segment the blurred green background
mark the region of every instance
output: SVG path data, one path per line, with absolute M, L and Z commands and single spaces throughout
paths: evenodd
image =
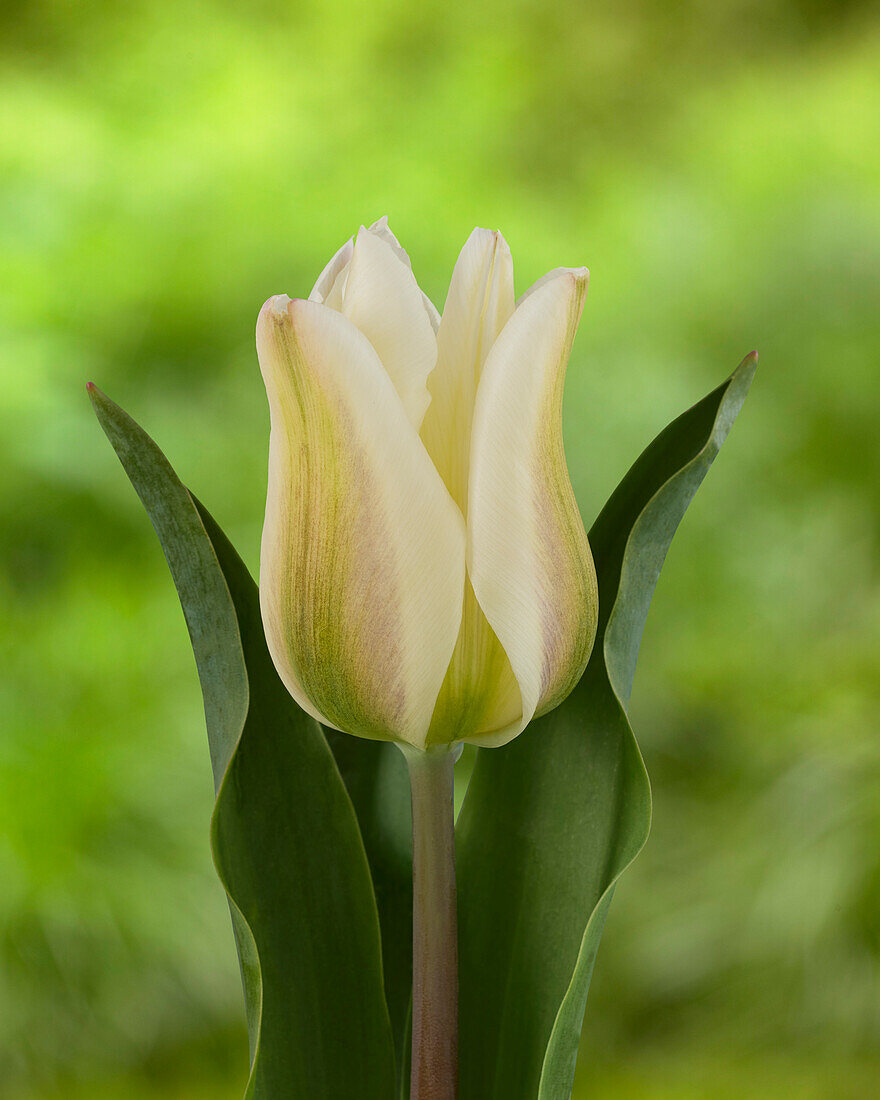
M 305 294 L 331 252 L 358 227 L 388 212 L 426 290 L 441 307 L 456 254 L 474 224 L 502 228 L 514 253 L 520 291 L 551 266 L 588 264 L 593 279 L 567 382 L 566 439 L 572 477 L 588 524 L 634 456 L 665 423 L 719 382 L 753 346 L 762 352 L 758 378 L 740 420 L 675 540 L 649 619 L 633 701 L 634 721 L 655 787 L 655 827 L 647 849 L 619 887 L 595 975 L 575 1089 L 576 1099 L 869 1098 L 880 1073 L 880 592 L 877 573 L 880 386 L 880 22 L 868 3 L 814 0 L 559 0 L 286 2 L 20 0 L 2 5 L 0 76 L 0 1095 L 10 1098 L 239 1098 L 248 1061 L 237 969 L 223 894 L 213 874 L 206 831 L 213 797 L 197 679 L 176 597 L 151 528 L 91 413 L 83 383 L 92 378 L 153 434 L 256 571 L 267 457 L 267 410 L 252 343 L 255 314 L 269 293 Z

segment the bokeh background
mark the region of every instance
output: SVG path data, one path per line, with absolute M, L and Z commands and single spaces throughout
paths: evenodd
M 167 0 L 21 0 L 1 5 L 0 66 L 0 1094 L 5 1098 L 231 1100 L 242 1093 L 247 1057 L 237 969 L 222 890 L 213 875 L 207 833 L 212 791 L 197 679 L 178 602 L 150 526 L 90 411 L 83 383 L 91 378 L 147 427 L 256 570 L 265 479 L 268 416 L 252 343 L 256 311 L 270 292 L 306 293 L 329 255 L 359 226 L 388 212 L 424 287 L 441 307 L 455 255 L 474 224 L 503 229 L 514 252 L 520 291 L 551 266 L 589 264 L 593 279 L 567 382 L 566 437 L 572 477 L 588 524 L 635 455 L 666 422 L 717 384 L 753 346 L 761 351 L 759 374 L 742 415 L 675 540 L 648 622 L 633 702 L 634 723 L 654 782 L 656 823 L 648 847 L 619 887 L 598 961 L 574 1097 L 655 1100 L 869 1098 L 880 1073 L 880 595 L 877 560 L 880 391 L 880 32 L 876 8 L 853 0 L 555 0 L 419 0 Z

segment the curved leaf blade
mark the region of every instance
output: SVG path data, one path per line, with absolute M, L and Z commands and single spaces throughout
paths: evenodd
M 265 645 L 256 588 L 240 558 L 206 510 L 190 495 L 154 442 L 117 406 L 92 386 L 89 392 L 98 418 L 154 524 L 177 586 L 193 645 L 203 692 L 216 793 L 211 833 L 216 867 L 229 897 L 246 996 L 252 1063 L 246 1096 L 261 1100 L 303 1096 L 320 1100 L 389 1100 L 394 1094 L 394 1052 L 384 993 L 378 918 L 367 858 L 352 804 L 320 726 L 295 706 L 278 678 Z
M 355 737 L 324 727 L 324 732 L 355 808 L 371 871 L 380 923 L 386 1000 L 394 1038 L 399 1080 L 409 1082 L 409 1019 L 412 985 L 412 833 L 409 777 L 404 756 L 394 744 Z
M 667 426 L 646 449 L 624 477 L 591 528 L 590 539 L 598 548 L 597 571 L 611 596 L 600 609 L 600 632 L 606 624 L 603 651 L 609 679 L 622 702 L 629 701 L 642 633 L 657 580 L 676 529 L 723 444 L 747 396 L 757 365 L 757 353 L 750 353 L 725 382 Z
M 674 532 L 742 404 L 755 369 L 756 356 L 749 356 L 725 383 L 667 427 L 644 452 L 612 495 L 589 534 L 601 593 L 599 629 L 590 663 L 579 685 L 562 706 L 532 724 L 519 738 L 499 751 L 480 750 L 457 828 L 459 889 L 460 1025 L 460 1100 L 566 1100 L 570 1096 L 583 1016 L 598 945 L 616 881 L 642 848 L 650 827 L 651 801 L 648 777 L 625 711 L 641 635 L 653 591 Z

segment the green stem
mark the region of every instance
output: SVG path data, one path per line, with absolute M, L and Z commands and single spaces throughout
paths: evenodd
M 411 783 L 413 834 L 413 978 L 411 1100 L 454 1100 L 457 1096 L 458 986 L 457 916 L 454 841 L 453 792 L 454 753 L 448 751 L 430 752 L 406 751 Z

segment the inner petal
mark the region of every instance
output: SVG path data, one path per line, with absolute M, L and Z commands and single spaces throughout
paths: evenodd
M 467 514 L 467 487 L 472 419 L 477 387 L 488 352 L 515 308 L 512 259 L 508 246 L 500 233 L 475 228 L 456 263 L 437 335 L 438 352 L 436 365 L 428 380 L 431 402 L 421 429 L 422 439 L 438 470 L 465 518 Z
M 474 402 L 483 366 L 491 348 L 515 308 L 512 257 L 502 234 L 476 228 L 468 240 L 455 266 L 438 333 L 438 362 L 427 383 L 432 398 L 421 431 L 424 444 L 463 515 L 467 518 L 469 465 Z M 518 719 L 522 709 L 519 689 L 508 659 L 480 607 L 469 580 L 465 586 L 462 621 L 456 645 L 436 704 L 428 737 L 429 743 L 456 740 L 499 729 Z
M 343 313 L 369 339 L 395 386 L 411 422 L 418 430 L 430 399 L 425 381 L 435 365 L 437 354 L 436 336 L 423 303 L 423 296 L 409 266 L 403 262 L 392 244 L 362 227 L 356 238 L 350 262 L 339 272 L 325 303 Z
M 466 578 L 462 619 L 456 644 L 433 713 L 426 744 L 445 743 L 487 735 L 503 729 L 518 721 L 522 713 L 521 693 L 509 660 L 477 601 L 469 578 Z

